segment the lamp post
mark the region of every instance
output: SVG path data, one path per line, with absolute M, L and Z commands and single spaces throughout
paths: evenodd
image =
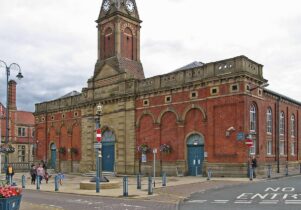
M 7 65 L 4 61 L 0 60 L 0 68 L 3 67 L 5 68 L 6 74 L 6 95 L 7 93 L 6 102 L 6 129 L 5 144 L 8 144 L 9 140 L 9 103 L 9 86 L 8 88 L 9 78 L 11 70 L 15 70 L 19 72 L 18 73 L 16 76 L 18 79 L 22 79 L 23 77 L 20 66 L 16 63 L 13 63 L 8 66 Z M 5 170 L 8 164 L 8 155 L 9 154 L 5 153 L 5 161 L 4 166 Z
M 96 151 L 96 188 L 96 193 L 99 193 L 100 189 L 100 184 L 102 177 L 102 152 L 101 133 L 101 129 L 100 117 L 102 113 L 102 106 L 100 103 L 97 105 L 96 116 L 97 114 L 96 123 L 96 137 L 98 144 L 97 142 Z

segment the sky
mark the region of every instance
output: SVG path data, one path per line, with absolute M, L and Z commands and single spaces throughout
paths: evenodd
M 136 0 L 142 25 L 141 32 L 141 59 L 146 77 L 167 73 L 194 61 L 199 61 L 207 63 L 234 57 L 244 55 L 257 62 L 264 65 L 263 73 L 265 78 L 269 80 L 269 89 L 301 102 L 300 80 L 301 76 L 301 0 L 153 0 Z M 93 74 L 97 56 L 97 31 L 95 21 L 98 17 L 101 6 L 103 0 L 0 0 L 0 60 L 4 61 L 9 65 L 14 62 L 20 65 L 24 77 L 21 81 L 17 80 L 17 110 L 34 111 L 36 103 L 53 100 L 74 90 L 81 92 L 82 88 L 87 86 L 87 81 Z M 4 68 L 0 68 L 0 102 L 6 104 L 6 76 Z M 12 69 L 10 79 L 14 79 L 18 72 Z

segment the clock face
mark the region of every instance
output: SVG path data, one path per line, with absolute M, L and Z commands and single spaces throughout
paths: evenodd
M 134 10 L 134 4 L 131 0 L 127 0 L 126 3 L 126 7 L 129 12 L 133 12 Z
M 105 10 L 107 12 L 110 8 L 111 5 L 109 0 L 106 0 L 103 5 L 104 12 Z

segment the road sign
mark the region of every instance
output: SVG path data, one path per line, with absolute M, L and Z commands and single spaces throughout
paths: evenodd
M 237 140 L 240 141 L 244 140 L 245 139 L 245 135 L 244 132 L 238 132 L 237 136 Z
M 253 140 L 251 139 L 247 139 L 246 138 L 245 143 L 248 147 L 252 147 L 253 145 Z
M 96 138 L 97 142 L 101 142 L 102 138 L 101 133 L 101 129 L 97 129 L 96 132 Z

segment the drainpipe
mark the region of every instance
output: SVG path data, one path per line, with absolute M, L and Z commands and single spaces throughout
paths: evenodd
M 280 102 L 281 98 L 280 95 L 277 99 L 276 108 L 276 118 L 275 123 L 276 127 L 275 132 L 276 150 L 277 166 L 277 173 L 280 173 L 280 146 L 279 148 L 280 144 L 280 136 L 279 138 L 280 132 L 280 126 L 279 122 L 280 116 L 279 117 L 280 113 Z

